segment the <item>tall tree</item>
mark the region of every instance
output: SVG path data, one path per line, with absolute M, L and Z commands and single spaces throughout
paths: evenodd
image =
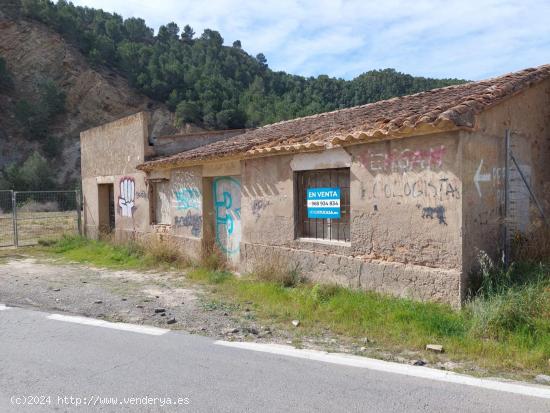
M 192 26 L 186 25 L 185 25 L 181 34 L 181 38 L 183 42 L 187 44 L 191 44 L 194 38 L 195 33 L 191 27 Z

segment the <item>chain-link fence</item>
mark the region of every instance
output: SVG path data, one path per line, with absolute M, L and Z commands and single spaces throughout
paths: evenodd
M 81 224 L 80 193 L 76 191 L 0 191 L 0 246 L 22 246 L 35 244 L 42 240 L 53 240 L 65 234 L 71 234 L 80 233 Z
M 14 230 L 15 228 L 13 216 L 13 192 L 8 190 L 2 190 L 0 193 L 0 247 L 5 246 L 10 246 L 15 244 Z

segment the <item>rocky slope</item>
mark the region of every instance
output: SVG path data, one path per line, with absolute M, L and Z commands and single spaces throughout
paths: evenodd
M 62 148 L 61 156 L 54 160 L 57 173 L 57 179 L 61 184 L 75 181 L 79 176 L 79 132 L 84 130 L 144 109 L 156 110 L 155 117 L 159 120 L 157 128 L 170 129 L 171 115 L 163 105 L 135 92 L 128 84 L 125 78 L 104 68 L 92 68 L 81 53 L 67 42 L 58 34 L 40 23 L 13 18 L 0 10 L 0 55 L 5 59 L 13 81 L 13 87 L 6 90 L 0 90 L 0 169 L 13 162 L 22 162 L 33 151 L 39 148 L 39 144 L 28 137 L 15 119 L 15 104 L 23 99 L 31 102 L 36 99 L 38 83 L 46 79 L 52 79 L 66 94 L 66 112 L 56 117 L 50 128 L 50 133 Z

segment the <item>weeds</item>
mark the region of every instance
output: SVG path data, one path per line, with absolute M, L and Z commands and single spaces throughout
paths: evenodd
M 186 267 L 190 265 L 190 260 L 182 252 L 181 248 L 175 242 L 168 240 L 161 240 L 154 238 L 150 238 L 140 244 L 138 247 L 144 250 L 147 255 L 151 258 L 154 263 L 175 265 L 181 267 Z
M 445 304 L 425 303 L 385 296 L 377 293 L 353 290 L 333 285 L 306 283 L 298 269 L 279 257 L 267 259 L 246 277 L 236 277 L 226 269 L 222 255 L 211 249 L 196 267 L 188 269 L 186 278 L 199 283 L 212 286 L 211 297 L 219 305 L 241 306 L 256 301 L 254 314 L 260 322 L 281 323 L 286 326 L 294 319 L 300 320 L 299 334 L 313 334 L 328 331 L 351 340 L 367 337 L 386 350 L 403 349 L 422 351 L 427 343 L 437 343 L 445 346 L 446 356 L 456 360 L 469 359 L 484 367 L 514 370 L 524 369 L 548 373 L 550 354 L 550 265 L 532 261 L 519 262 L 507 270 L 483 253 L 479 255 L 480 269 L 478 287 L 463 309 L 457 312 Z M 92 241 L 77 237 L 65 237 L 53 245 L 43 248 L 73 260 L 111 267 L 144 267 L 163 264 L 186 263 L 190 261 L 179 261 L 179 253 L 163 246 L 133 241 L 123 244 Z
M 44 246 L 55 253 L 73 261 L 82 262 L 113 268 L 152 268 L 160 266 L 166 266 L 182 268 L 189 266 L 189 260 L 181 253 L 176 244 L 166 240 L 162 241 L 157 239 L 137 240 L 132 240 L 124 242 L 118 242 L 111 238 L 96 241 L 77 236 L 64 236 L 54 243 Z
M 522 336 L 523 341 L 535 341 L 539 337 L 546 336 L 550 338 L 550 277 L 550 268 L 542 264 L 535 264 L 525 263 L 512 265 L 507 269 L 500 265 L 496 265 L 483 251 L 479 256 L 481 278 L 480 287 L 477 294 L 467 304 L 464 311 L 469 315 L 472 333 L 480 337 L 486 337 L 501 339 L 514 334 Z
M 505 289 L 509 288 L 512 283 L 512 277 L 514 265 L 512 264 L 507 270 L 502 264 L 495 264 L 486 252 L 482 251 L 478 254 L 478 260 L 480 268 L 478 276 L 479 280 L 479 287 L 475 295 L 478 296 L 489 297 L 499 293 Z
M 209 243 L 203 243 L 202 249 L 201 260 L 200 258 L 199 266 L 206 269 L 214 271 L 223 271 L 227 269 L 226 259 L 220 251 L 213 244 Z
M 38 238 L 38 245 L 43 246 L 51 246 L 55 244 L 59 240 L 55 239 L 40 238 L 39 240 Z
M 342 288 L 333 284 L 316 284 L 311 288 L 310 295 L 313 301 L 320 303 L 326 302 L 339 293 Z
M 286 287 L 294 287 L 303 282 L 303 278 L 300 273 L 298 265 L 291 266 L 284 258 L 277 255 L 273 255 L 264 259 L 261 263 L 256 265 L 251 275 L 256 279 L 261 281 L 270 282 Z
M 543 225 L 532 230 L 526 235 L 518 234 L 514 237 L 512 246 L 513 256 L 514 260 L 518 262 L 541 263 L 550 263 L 550 228 Z
M 199 267 L 190 270 L 186 277 L 192 280 L 210 284 L 218 284 L 222 283 L 226 281 L 232 277 L 232 273 L 228 271 L 224 270 L 210 270 L 206 268 Z

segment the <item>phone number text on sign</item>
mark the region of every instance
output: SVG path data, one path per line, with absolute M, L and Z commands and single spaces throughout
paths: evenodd
M 338 219 L 341 217 L 340 206 L 340 194 L 341 196 L 340 188 L 307 188 L 307 204 L 308 218 L 333 219 Z

